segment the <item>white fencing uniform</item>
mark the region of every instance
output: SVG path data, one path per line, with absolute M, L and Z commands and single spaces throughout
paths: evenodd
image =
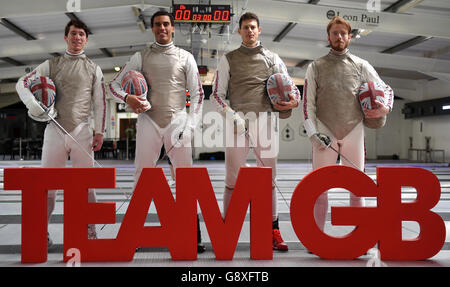
M 29 97 L 33 97 L 29 87 L 34 78 L 41 76 L 49 76 L 56 85 L 56 94 L 55 107 L 58 113 L 56 121 L 79 142 L 92 157 L 88 156 L 74 141 L 52 122 L 49 122 L 45 130 L 42 157 L 42 167 L 65 167 L 69 155 L 74 167 L 93 167 L 92 136 L 93 132 L 90 126 L 91 114 L 91 107 L 93 111 L 94 128 L 96 134 L 103 134 L 105 130 L 106 104 L 106 97 L 102 71 L 100 67 L 87 58 L 84 52 L 74 55 L 66 51 L 64 55 L 50 59 L 39 65 L 36 69 L 20 78 L 16 86 L 20 99 L 25 102 Z M 48 215 L 49 219 L 54 208 L 56 196 L 56 191 L 49 191 Z M 89 202 L 95 202 L 95 192 L 93 188 L 88 195 Z
M 148 48 L 134 54 L 129 61 L 116 76 L 109 86 L 110 92 L 117 102 L 123 103 L 126 95 L 121 86 L 122 79 L 129 69 L 142 72 L 149 86 L 147 98 L 151 105 L 151 109 L 144 113 L 139 114 L 136 126 L 137 132 L 136 136 L 135 179 L 136 184 L 144 167 L 155 167 L 160 154 L 163 143 L 174 168 L 192 166 L 191 137 L 201 118 L 204 95 L 196 62 L 192 54 L 175 46 L 172 42 L 166 45 L 154 43 Z M 191 103 L 189 115 L 186 111 L 186 89 L 190 92 Z M 182 138 L 178 140 L 179 132 L 183 132 Z
M 376 119 L 365 119 L 359 101 L 358 94 L 359 88 L 364 82 L 373 81 L 384 83 L 375 70 L 368 62 L 353 55 L 347 50 L 342 54 L 336 54 L 332 51 L 327 55 L 316 60 L 309 65 L 306 73 L 304 91 L 304 101 L 303 105 L 305 128 L 310 138 L 317 132 L 326 134 L 331 138 L 333 147 L 354 163 L 360 170 L 364 172 L 364 125 L 371 127 L 374 121 L 385 121 L 386 116 Z M 317 145 L 313 144 L 313 170 L 323 166 L 335 164 L 338 154 L 331 149 L 324 149 Z M 318 225 L 323 231 L 328 205 L 327 192 L 324 192 L 317 201 L 315 208 L 315 217 Z M 364 201 L 350 193 L 350 206 L 364 206 Z M 386 100 L 387 105 L 391 110 L 393 103 L 393 97 Z M 341 164 L 353 167 L 350 163 L 343 159 Z
M 225 117 L 227 113 L 232 113 L 241 112 L 245 114 L 252 112 L 258 116 L 260 112 L 273 112 L 275 111 L 271 105 L 269 97 L 266 94 L 266 82 L 269 77 L 276 73 L 282 73 L 288 75 L 287 69 L 278 55 L 264 48 L 258 43 L 256 47 L 250 48 L 242 45 L 237 49 L 230 52 L 222 57 L 218 65 L 213 86 L 213 93 L 210 98 L 216 103 L 217 110 Z M 261 146 L 258 136 L 264 128 L 270 129 L 273 127 L 265 126 L 266 122 L 260 121 L 260 126 L 258 130 L 249 125 L 249 132 L 242 147 L 236 146 L 226 147 L 226 173 L 224 199 L 224 213 L 226 212 L 237 177 L 240 167 L 244 165 L 251 145 L 255 146 L 254 151 L 263 162 L 257 161 L 257 166 L 263 166 L 272 168 L 272 172 L 273 186 L 276 179 L 276 168 L 277 156 L 274 154 L 268 156 L 262 151 L 266 150 Z M 272 195 L 272 216 L 274 221 L 278 218 L 277 206 L 277 191 L 273 188 Z M 295 92 L 295 99 L 300 102 L 300 93 L 294 84 L 291 89 Z M 224 100 L 228 94 L 229 104 Z M 278 137 L 273 142 L 278 145 Z

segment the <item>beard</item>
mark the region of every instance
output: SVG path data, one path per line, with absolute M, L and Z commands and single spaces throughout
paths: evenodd
M 349 42 L 343 42 L 343 44 L 339 42 L 336 43 L 336 41 L 334 44 L 330 42 L 330 45 L 332 49 L 338 52 L 342 52 L 346 50 L 349 44 Z

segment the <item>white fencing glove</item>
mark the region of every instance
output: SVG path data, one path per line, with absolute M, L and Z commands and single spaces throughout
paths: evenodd
M 24 103 L 28 110 L 28 113 L 33 116 L 36 117 L 42 116 L 45 112 L 45 111 L 41 105 L 32 94 L 29 98 L 28 96 L 27 98 L 24 102 Z
M 310 140 L 313 145 L 320 150 L 324 150 L 328 148 L 331 144 L 331 140 L 329 136 L 325 134 L 321 133 L 316 133 L 310 137 Z
M 238 135 L 242 135 L 246 133 L 247 129 L 246 121 L 236 113 L 233 115 L 234 133 Z

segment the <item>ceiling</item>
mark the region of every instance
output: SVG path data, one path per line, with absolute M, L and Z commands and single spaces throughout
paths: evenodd
M 50 0 L 0 0 L 0 95 L 14 94 L 14 83 L 21 76 L 52 56 L 64 53 L 66 45 L 63 38 L 64 28 L 70 18 L 76 17 L 85 22 L 92 32 L 85 50 L 87 55 L 102 67 L 107 80 L 112 78 L 116 66 L 123 66 L 132 54 L 154 41 L 149 22 L 152 14 L 162 8 L 170 9 L 173 4 L 230 4 L 234 15 L 230 25 L 215 24 L 207 25 L 176 24 L 175 44 L 193 52 L 198 64 L 207 65 L 211 75 L 220 57 L 226 52 L 236 48 L 240 45 L 240 37 L 237 33 L 237 22 L 241 13 L 249 11 L 254 12 L 259 16 L 262 29 L 260 40 L 264 46 L 279 54 L 298 84 L 302 84 L 307 65 L 312 60 L 328 53 L 326 27 L 330 14 L 338 14 L 350 20 L 355 33 L 360 32 L 359 38 L 353 38 L 350 48 L 353 53 L 367 60 L 377 69 L 381 76 L 401 86 L 407 86 L 409 82 L 440 80 L 450 81 L 450 1 L 444 0 L 283 0 L 237 0 L 221 1 L 103 0 L 90 1 L 84 0 L 54 1 Z M 210 83 L 212 77 L 204 77 L 204 84 Z

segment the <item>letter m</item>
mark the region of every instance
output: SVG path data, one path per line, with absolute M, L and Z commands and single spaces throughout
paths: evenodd
M 250 258 L 255 259 L 272 259 L 272 173 L 271 168 L 253 167 L 241 167 L 238 177 L 230 202 L 225 219 L 222 217 L 206 168 L 191 168 L 177 168 L 177 202 L 183 202 L 186 214 L 191 214 L 193 210 L 197 210 L 197 199 L 201 209 L 216 258 L 220 260 L 231 260 L 234 254 L 249 205 L 250 205 Z

